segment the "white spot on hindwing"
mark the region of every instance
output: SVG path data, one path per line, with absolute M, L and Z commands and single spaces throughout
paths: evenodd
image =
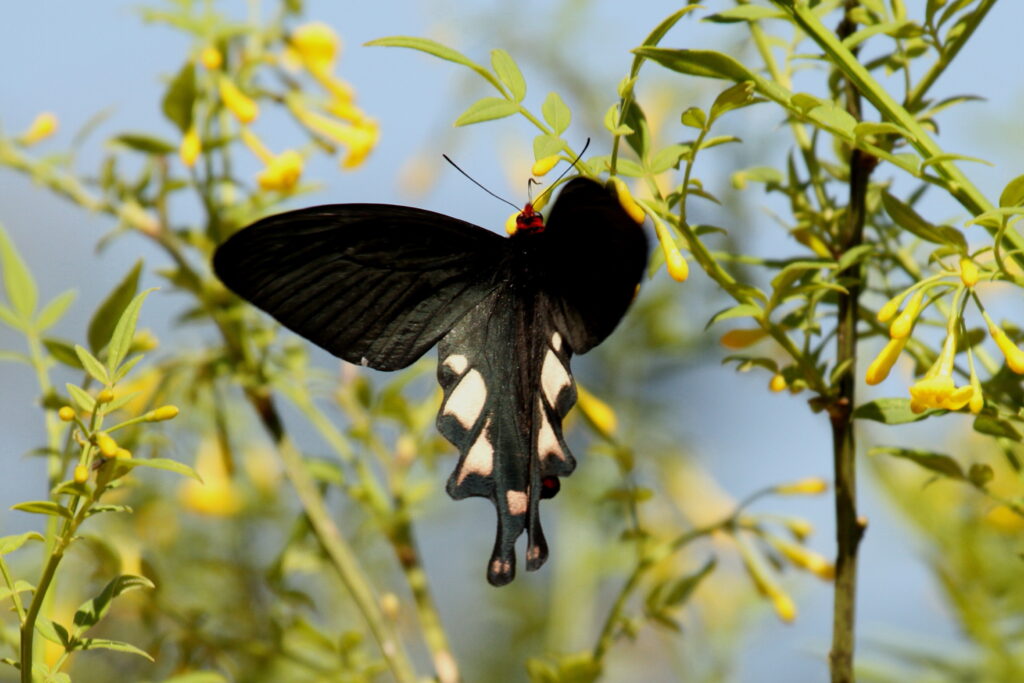
M 476 422 L 483 410 L 487 397 L 487 390 L 481 373 L 474 368 L 464 375 L 450 394 L 443 408 L 443 415 L 453 415 L 464 429 L 470 429 Z M 463 356 L 458 357 L 466 360 Z
M 363 356 L 360 361 L 360 365 L 363 367 L 368 367 L 369 363 L 369 361 L 367 357 Z
M 510 514 L 515 516 L 525 514 L 528 506 L 528 497 L 526 492 L 510 490 L 506 492 L 506 498 L 508 509 Z
M 556 435 L 548 418 L 542 402 L 538 400 L 540 411 L 541 420 L 537 435 L 537 453 L 541 460 L 543 460 L 553 455 L 565 461 L 565 456 L 562 450 Z
M 493 446 L 490 442 L 490 420 L 488 419 L 480 433 L 469 450 L 460 468 L 457 483 L 461 485 L 469 474 L 474 473 L 484 477 L 490 476 L 493 470 L 494 452 Z
M 465 371 L 468 366 L 468 361 L 465 355 L 458 354 L 449 355 L 442 364 L 448 367 L 457 375 L 461 376 Z
M 562 337 L 557 331 L 552 334 L 551 340 L 551 344 L 552 348 L 556 351 L 560 351 L 562 344 Z
M 542 366 L 541 377 L 541 384 L 544 395 L 549 405 L 554 407 L 561 392 L 571 386 L 571 379 L 566 369 L 559 358 L 553 351 L 549 350 L 546 355 Z

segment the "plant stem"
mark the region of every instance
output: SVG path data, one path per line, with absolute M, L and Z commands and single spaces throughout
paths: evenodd
M 847 292 L 838 296 L 836 367 L 847 365 L 847 369 L 837 380 L 837 394 L 828 411 L 832 428 L 834 469 L 837 552 L 833 617 L 833 638 L 829 658 L 832 683 L 849 683 L 854 680 L 853 667 L 857 586 L 857 554 L 864 527 L 858 516 L 856 506 L 856 445 L 852 412 L 855 401 L 857 326 L 862 274 L 861 264 L 854 264 L 838 275 L 844 281 Z M 840 251 L 835 258 L 840 259 L 844 253 L 861 245 L 863 241 L 866 196 L 870 175 L 878 161 L 858 149 L 852 149 L 850 156 L 850 191 L 845 223 L 837 241 Z M 857 119 L 861 119 L 860 95 L 855 84 L 848 78 L 846 84 L 847 111 Z M 859 4 L 853 0 L 846 0 L 846 14 L 837 32 L 840 40 L 854 32 L 856 25 L 848 13 Z
M 33 683 L 33 654 L 35 625 L 42 606 L 49 593 L 49 589 L 63 556 L 64 549 L 66 542 L 64 534 L 57 542 L 49 557 L 34 593 L 33 598 L 20 628 L 20 677 L 21 683 Z

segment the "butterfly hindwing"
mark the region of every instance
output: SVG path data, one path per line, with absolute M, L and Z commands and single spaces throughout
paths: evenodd
M 494 279 L 507 250 L 507 241 L 484 229 L 447 216 L 413 208 L 387 205 L 351 204 L 314 207 L 268 217 L 237 233 L 218 249 L 213 262 L 217 274 L 226 285 L 294 331 L 342 359 L 384 371 L 406 367 L 422 355 L 472 307 L 499 283 Z
M 539 292 L 519 281 L 494 291 L 467 314 L 439 344 L 438 378 L 445 395 L 437 420 L 439 431 L 460 450 L 460 459 L 448 482 L 448 492 L 455 500 L 477 495 L 492 500 L 498 516 L 496 540 L 486 574 L 490 583 L 503 586 L 515 576 L 515 541 L 525 530 L 528 534 L 527 569 L 537 569 L 546 561 L 548 552 L 539 518 L 539 500 L 557 488 L 557 477 L 568 476 L 576 465 L 562 435 L 562 420 L 577 399 L 569 365 L 570 351 L 553 323 L 550 301 Z

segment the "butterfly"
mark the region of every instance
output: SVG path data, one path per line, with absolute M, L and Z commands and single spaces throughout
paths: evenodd
M 320 205 L 267 217 L 235 233 L 214 252 L 214 272 L 229 288 L 295 332 L 346 361 L 386 372 L 405 368 L 436 344 L 439 358 L 437 376 L 444 393 L 436 427 L 461 453 L 446 489 L 454 500 L 477 496 L 490 499 L 497 511 L 496 541 L 487 568 L 487 581 L 499 587 L 515 578 L 515 541 L 527 532 L 526 568 L 535 571 L 549 556 L 539 516 L 539 500 L 553 497 L 576 465 L 562 434 L 562 421 L 577 399 L 569 359 L 598 345 L 614 330 L 630 305 L 646 267 L 649 243 L 641 226 L 623 209 L 615 190 L 580 175 L 564 184 L 546 220 L 528 203 L 516 219 L 518 228 L 509 238 L 446 215 L 410 207 L 379 204 Z

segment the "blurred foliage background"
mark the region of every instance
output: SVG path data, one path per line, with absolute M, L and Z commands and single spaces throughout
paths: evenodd
M 159 285 L 142 306 L 130 353 L 146 356 L 113 390 L 120 421 L 173 403 L 182 413 L 167 423 L 140 422 L 114 434 L 136 459 L 169 459 L 195 468 L 203 482 L 137 466 L 101 502 L 131 507 L 85 519 L 41 608 L 44 619 L 70 626 L 83 605 L 118 576 L 145 576 L 153 585 L 119 595 L 88 636 L 133 644 L 153 658 L 70 643 L 45 622 L 35 639 L 36 663 L 61 666 L 75 680 L 413 680 L 594 680 L 688 680 L 817 680 L 826 675 L 831 602 L 832 510 L 819 480 L 832 470 L 827 419 L 770 381 L 790 360 L 763 341 L 739 375 L 722 366 L 721 329 L 704 325 L 731 301 L 697 266 L 683 285 L 656 268 L 618 332 L 573 367 L 590 394 L 567 424 L 580 467 L 545 510 L 554 555 L 546 567 L 496 591 L 482 577 L 492 531 L 491 508 L 481 501 L 451 502 L 442 491 L 454 454 L 432 427 L 438 404 L 433 354 L 397 377 L 340 365 L 234 300 L 209 274 L 207 258 L 218 241 L 268 211 L 323 202 L 370 201 L 417 204 L 500 230 L 505 212 L 439 163 L 442 151 L 502 195 L 520 199 L 535 156 L 534 130 L 518 117 L 453 129 L 449 123 L 492 88 L 473 72 L 407 51 L 361 46 L 368 40 L 403 34 L 437 39 L 488 68 L 491 49 L 504 49 L 527 77 L 526 107 L 539 114 L 548 92 L 558 92 L 573 112 L 562 141 L 576 151 L 592 136 L 595 157 L 612 151 L 606 113 L 618 100 L 636 48 L 675 5 L 624 12 L 613 3 L 404 3 L 401 12 L 297 2 L 177 2 L 85 14 L 73 3 L 22 9 L 0 29 L 9 68 L 0 97 L 0 219 L 11 238 L 3 261 L 6 306 L 27 305 L 20 261 L 27 262 L 41 303 L 0 334 L 8 473 L 0 487 L 7 504 L 43 499 L 88 458 L 87 488 L 115 464 L 85 423 L 76 444 L 56 412 L 73 401 L 67 382 L 98 398 L 103 379 L 85 374 L 75 343 L 109 363 L 115 324 L 136 292 Z M 895 426 L 864 422 L 861 459 L 871 477 L 861 508 L 870 521 L 861 567 L 860 680 L 1016 680 L 1019 676 L 1019 437 L 976 433 L 968 413 Z M 701 152 L 695 175 L 718 203 L 691 198 L 689 222 L 725 228 L 728 234 L 702 233 L 741 281 L 768 288 L 764 261 L 821 257 L 789 224 L 790 201 L 740 169 L 786 166 L 790 139 L 781 110 L 763 104 L 728 112 L 713 132 L 743 139 Z M 952 108 L 935 118 L 946 150 L 987 159 L 993 166 L 970 165 L 971 179 L 993 198 L 1019 173 L 1018 93 L 988 79 L 1011 54 L 1008 30 L 1022 13 L 1012 2 L 907 3 L 914 21 L 929 12 L 990 13 L 938 85 L 936 99 L 971 92 L 991 99 Z M 695 136 L 678 118 L 691 105 L 707 110 L 729 83 L 683 77 L 650 64 L 636 85 L 654 151 Z M 711 14 L 755 5 L 721 1 L 682 19 L 662 45 L 720 50 L 754 69 L 758 53 L 745 20 L 704 21 Z M 35 584 L 60 532 L 61 516 L 10 511 L 3 514 L 3 534 L 43 533 L 5 557 L 13 577 Z M 793 88 L 830 98 L 827 69 L 795 53 Z M 866 58 L 914 49 L 914 33 L 890 27 L 865 44 Z M 935 191 L 916 209 L 933 221 L 962 225 L 965 211 Z M 1019 289 L 994 284 L 985 301 L 997 318 L 1019 319 Z M 79 46 L 82 63 L 71 63 L 32 41 L 29 25 Z M 905 395 L 916 365 L 904 362 L 868 399 Z M 895 195 L 919 197 L 911 179 L 884 165 L 879 173 Z M 868 447 L 942 451 L 950 460 L 891 458 Z M 1002 370 L 999 405 L 1019 408 L 1019 379 Z M 4 656 L 18 660 L 18 614 L 3 621 Z M 791 27 L 769 19 L 779 55 L 790 51 Z M 899 66 L 877 63 L 879 79 L 895 93 L 901 87 Z M 892 18 L 903 4 L 874 2 L 865 11 Z M 928 267 L 927 253 L 915 241 L 906 256 Z M 862 369 L 883 344 L 865 341 Z M 67 314 L 40 321 L 47 301 Z

